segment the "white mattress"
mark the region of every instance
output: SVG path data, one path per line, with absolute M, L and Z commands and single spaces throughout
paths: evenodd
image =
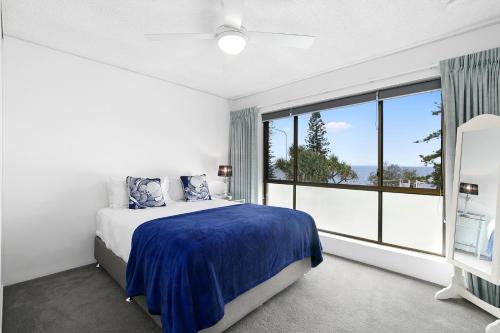
M 214 199 L 210 200 L 193 202 L 177 201 L 169 201 L 165 207 L 143 209 L 133 210 L 125 208 L 103 208 L 98 211 L 97 216 L 97 228 L 96 233 L 103 241 L 110 250 L 126 262 L 128 262 L 129 255 L 131 250 L 132 235 L 136 228 L 143 223 L 158 218 L 213 208 L 233 205 L 238 203 L 225 200 Z

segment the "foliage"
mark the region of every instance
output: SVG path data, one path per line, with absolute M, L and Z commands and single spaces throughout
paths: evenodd
M 295 156 L 293 146 L 289 147 L 289 154 L 290 158 L 288 160 L 281 158 L 277 159 L 273 167 L 278 169 L 285 173 L 287 179 L 293 179 L 294 171 L 295 158 L 298 157 L 297 162 L 297 180 L 303 182 L 336 183 L 342 183 L 358 179 L 357 175 L 350 165 L 343 161 L 339 161 L 338 157 L 333 154 L 329 155 L 329 142 L 327 138 L 326 128 L 319 112 L 313 112 L 309 121 L 308 131 L 306 139 L 306 145 L 299 146 Z
M 267 167 L 267 175 L 268 179 L 272 179 L 276 177 L 275 170 L 275 166 L 273 162 L 275 158 L 275 156 L 272 149 L 273 145 L 272 140 L 273 129 L 272 128 L 272 122 L 269 123 L 268 132 L 268 147 L 266 169 Z
M 325 182 L 328 178 L 328 164 L 327 160 L 323 155 L 308 149 L 303 146 L 299 146 L 297 150 L 298 156 L 298 172 L 297 179 L 300 181 L 316 181 Z M 290 147 L 290 159 L 288 160 L 281 158 L 276 161 L 276 167 L 284 172 L 288 180 L 289 179 L 293 179 L 295 158 L 293 150 L 293 147 Z
M 442 149 L 440 148 L 427 155 L 419 155 L 422 161 L 426 166 L 430 165 L 433 167 L 433 171 L 427 178 L 427 180 L 437 187 L 435 188 L 441 189 L 443 180 L 442 173 Z M 434 140 L 441 140 L 442 130 L 440 129 L 431 133 L 424 138 L 420 140 L 415 141 L 415 143 L 428 143 Z M 431 111 L 433 116 L 441 116 L 443 111 L 441 102 L 440 104 L 436 103 L 436 109 Z
M 328 157 L 309 149 L 304 146 L 299 146 L 297 150 L 298 158 L 298 169 L 297 180 L 301 182 L 338 183 L 346 182 L 357 179 L 358 177 L 352 167 L 345 162 L 338 160 L 338 157 L 332 154 Z M 293 168 L 295 160 L 295 157 L 293 153 L 293 147 L 290 147 L 290 154 L 291 158 L 288 161 L 282 158 L 278 159 L 276 162 L 276 167 L 283 171 L 286 175 L 288 179 L 293 179 Z
M 428 155 L 418 155 L 425 166 L 432 165 L 433 167 L 433 172 L 426 176 L 418 176 L 416 169 L 400 167 L 398 164 L 389 164 L 385 162 L 383 168 L 384 171 L 383 176 L 385 186 L 398 186 L 400 181 L 410 181 L 410 183 L 414 183 L 416 181 L 427 182 L 435 185 L 438 189 L 442 187 L 442 174 L 441 151 L 441 147 Z M 442 130 L 440 129 L 431 133 L 424 138 L 413 143 L 427 143 L 433 140 L 441 140 Z M 378 185 L 378 179 L 377 172 L 372 172 L 368 179 L 371 184 Z M 433 116 L 440 116 L 442 113 L 442 104 L 436 104 L 436 109 L 431 111 Z
M 358 179 L 358 175 L 352 168 L 350 165 L 343 161 L 339 161 L 337 156 L 331 153 L 329 160 L 331 166 L 331 170 L 330 179 L 332 183 L 339 183 L 352 181 Z
M 304 145 L 297 147 L 297 180 L 303 182 L 336 183 L 343 183 L 358 179 L 358 176 L 351 166 L 344 161 L 340 161 L 335 154 L 330 154 L 329 142 L 327 136 L 326 126 L 319 112 L 313 112 L 308 123 L 308 130 Z M 442 174 L 441 147 L 431 153 L 426 155 L 419 155 L 422 162 L 427 166 L 431 165 L 433 169 L 432 173 L 426 176 L 418 176 L 416 169 L 401 167 L 396 164 L 384 163 L 383 170 L 384 186 L 399 186 L 399 181 L 410 181 L 411 185 L 418 181 L 432 183 L 438 188 L 442 188 Z M 279 158 L 273 163 L 275 157 L 272 152 L 272 127 L 269 126 L 269 150 L 267 170 L 269 178 L 275 178 L 277 168 L 286 174 L 287 179 L 293 179 L 294 172 L 295 154 L 293 146 L 289 147 L 289 160 Z M 442 130 L 440 129 L 431 133 L 424 138 L 413 143 L 428 143 L 434 140 L 441 140 Z M 373 185 L 378 185 L 378 171 L 370 173 L 368 180 Z M 436 103 L 436 109 L 431 111 L 433 116 L 442 116 L 442 105 Z
M 383 171 L 384 186 L 399 186 L 399 181 L 410 181 L 410 183 L 414 183 L 416 181 L 425 181 L 427 178 L 420 176 L 417 175 L 417 170 L 412 168 L 408 168 L 402 167 L 396 164 L 389 164 L 386 162 L 384 162 Z M 377 172 L 372 172 L 369 176 L 368 181 L 374 185 L 378 185 L 378 177 Z
M 309 120 L 308 125 L 308 133 L 306 139 L 306 148 L 311 151 L 319 153 L 324 156 L 327 156 L 329 152 L 329 142 L 327 137 L 327 133 L 325 124 L 322 119 L 320 112 L 313 112 Z

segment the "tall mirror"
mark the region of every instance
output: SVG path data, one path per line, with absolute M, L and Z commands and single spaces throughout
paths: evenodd
M 481 130 L 463 131 L 462 139 L 458 191 L 453 254 L 453 259 L 488 275 L 492 275 L 493 261 L 495 256 L 493 248 L 495 241 L 495 223 L 497 212 L 500 172 L 500 130 L 496 128 L 486 128 Z
M 448 204 L 447 219 L 448 243 L 447 259 L 453 266 L 453 273 L 450 285 L 436 293 L 435 299 L 446 299 L 463 297 L 496 317 L 500 318 L 500 309 L 498 305 L 500 280 L 500 232 L 495 224 L 500 215 L 500 116 L 488 114 L 482 114 L 471 119 L 457 128 L 453 179 L 447 178 L 448 181 L 453 180 L 453 193 L 447 192 Z M 500 333 L 500 319 L 485 327 L 487 333 Z

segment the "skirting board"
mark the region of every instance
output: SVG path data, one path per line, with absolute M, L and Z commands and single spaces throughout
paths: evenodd
M 453 267 L 447 262 L 445 258 L 376 244 L 320 232 L 320 238 L 324 252 L 388 270 L 443 286 L 449 285 L 451 276 L 453 272 Z
M 3 284 L 0 283 L 0 323 L 3 323 L 3 287 L 4 289 Z M 2 325 L 0 325 L 0 333 L 2 332 Z

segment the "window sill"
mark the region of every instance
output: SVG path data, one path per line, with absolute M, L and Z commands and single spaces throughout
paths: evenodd
M 438 256 L 401 249 L 330 234 L 329 233 L 319 232 L 324 252 L 388 270 L 440 285 L 445 286 L 449 284 L 452 271 L 452 266 L 446 262 L 445 258 Z

